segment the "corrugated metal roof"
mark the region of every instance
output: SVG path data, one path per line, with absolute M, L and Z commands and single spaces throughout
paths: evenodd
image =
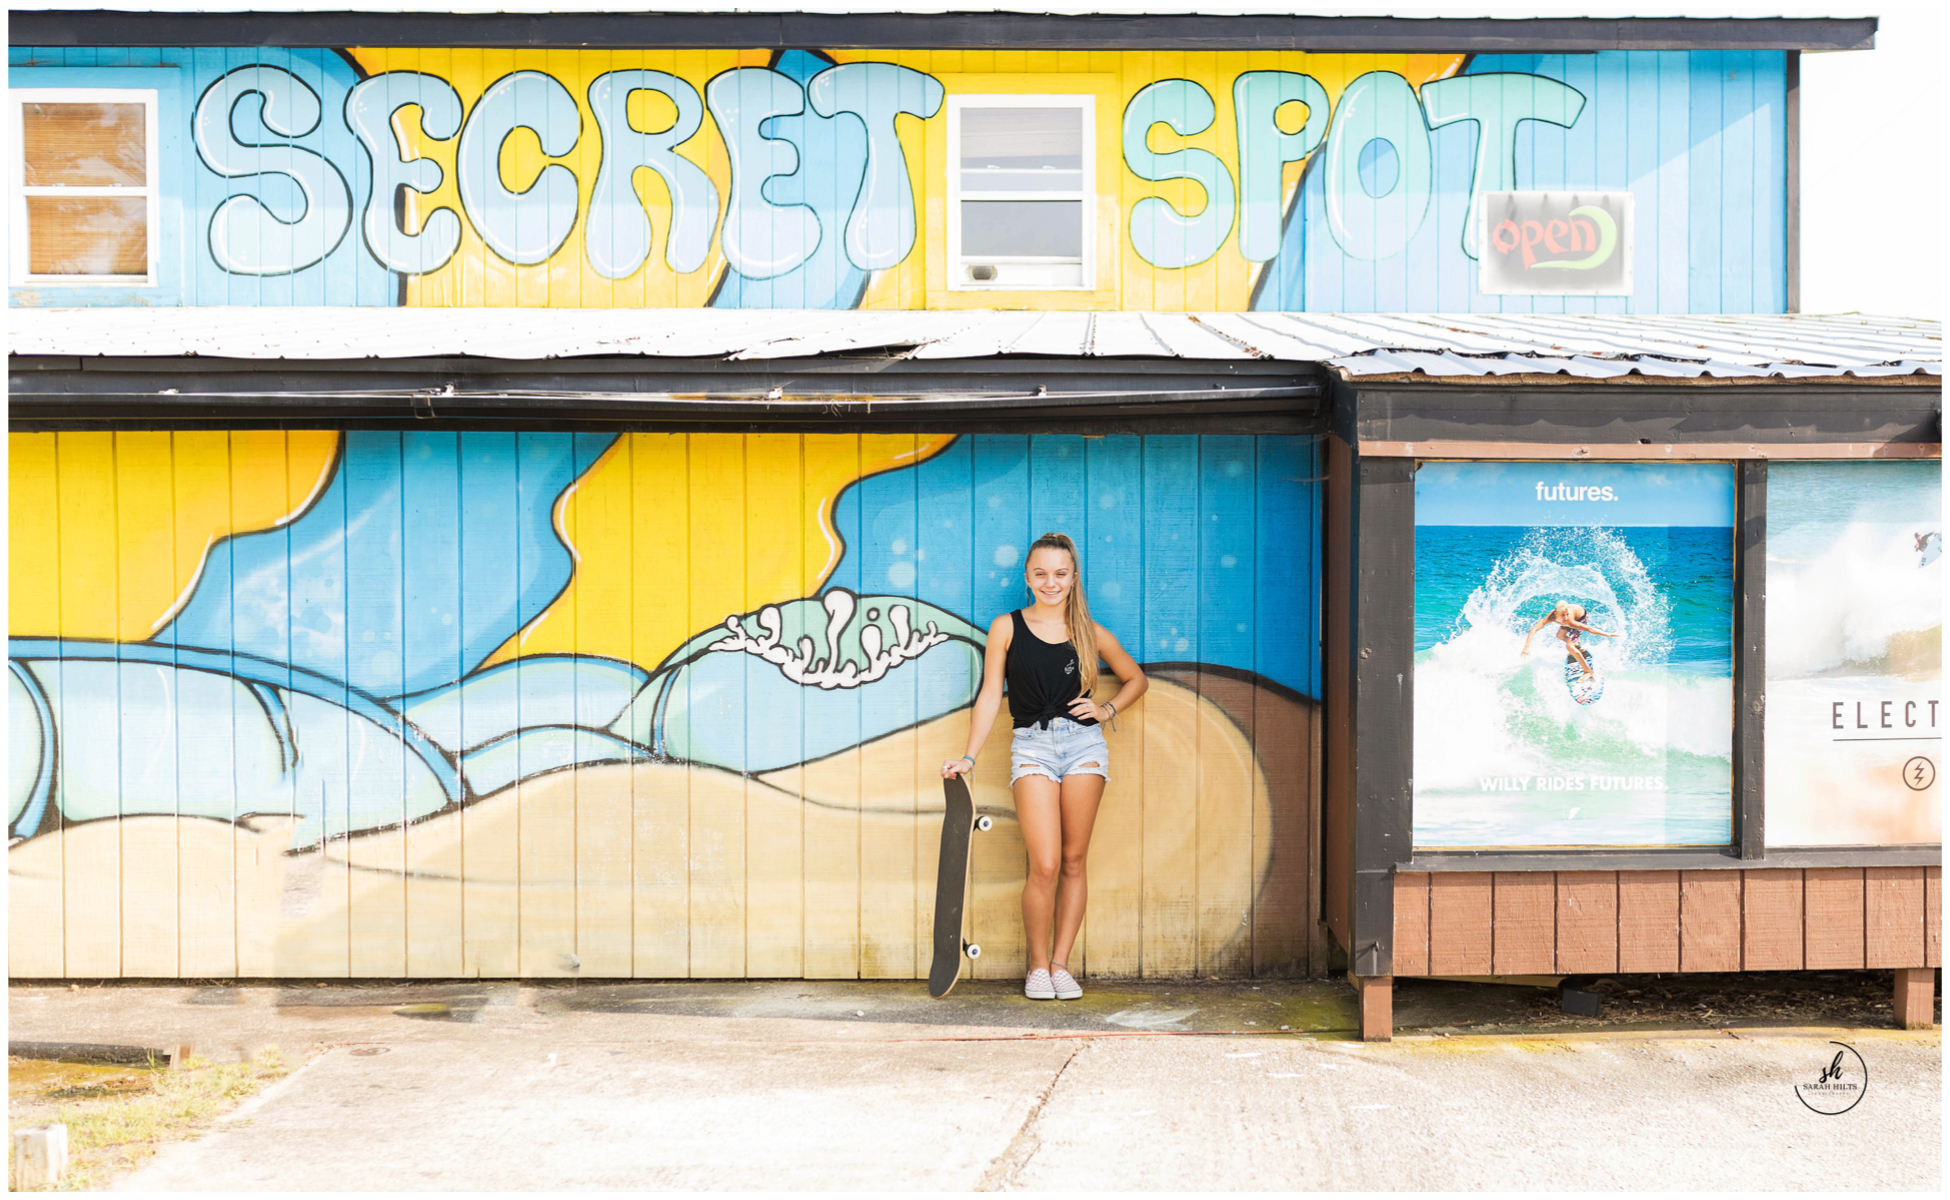
M 1942 323 L 1930 320 L 1850 315 L 1636 316 L 1054 312 L 263 308 L 63 309 L 12 308 L 9 312 L 9 351 L 16 355 L 175 357 L 320 360 L 465 356 L 525 360 L 625 355 L 753 360 L 881 351 L 915 359 L 944 360 L 1032 354 L 1071 357 L 1165 357 L 1205 361 L 1264 359 L 1325 364 L 1351 378 L 1418 373 L 1428 377 L 1558 374 L 1597 379 L 1628 375 L 1683 379 L 1941 376 Z

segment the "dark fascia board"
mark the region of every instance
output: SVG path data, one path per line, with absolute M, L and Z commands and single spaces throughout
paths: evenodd
M 170 13 L 102 11 L 12 11 L 10 41 L 19 46 L 80 46 L 626 48 L 1097 49 L 1303 50 L 1316 52 L 1583 53 L 1611 50 L 1767 50 L 1834 51 L 1872 49 L 1877 18 L 1440 18 L 1152 15 L 1070 15 L 981 12 L 935 14 L 649 13 L 468 14 L 341 12 L 283 13 Z
M 1153 412 L 1135 416 L 1111 409 L 1084 413 L 1037 410 L 998 415 L 967 413 L 952 419 L 875 412 L 870 419 L 855 415 L 823 415 L 816 421 L 763 419 L 748 413 L 717 419 L 651 412 L 631 418 L 536 414 L 532 409 L 500 418 L 435 411 L 381 416 L 258 408 L 253 416 L 201 411 L 184 406 L 164 412 L 96 419 L 11 417 L 8 429 L 22 433 L 183 431 L 193 429 L 234 431 L 261 430 L 515 432 L 826 434 L 1060 434 L 1091 438 L 1114 436 L 1223 435 L 1316 437 L 1321 434 L 1317 419 L 1285 412 Z
M 1710 385 L 1634 383 L 1560 382 L 1542 385 L 1485 380 L 1481 383 L 1344 382 L 1334 387 L 1336 434 L 1364 442 L 1516 442 L 1577 445 L 1720 443 L 1941 442 L 1941 379 L 1917 377 L 1880 383 L 1828 379 L 1760 380 Z
M 1066 421 L 1088 429 L 1216 420 L 1278 425 L 1281 431 L 1314 432 L 1323 424 L 1326 392 L 1318 369 L 1306 364 L 1096 359 L 918 361 L 881 356 L 752 361 L 650 359 L 639 356 L 520 361 L 465 359 L 294 361 L 17 356 L 10 361 L 10 414 L 14 428 L 51 428 L 259 422 L 280 426 L 436 421 L 494 427 L 545 422 L 646 426 L 808 428 L 937 426 L 952 429 Z
M 479 379 L 570 375 L 593 379 L 683 379 L 700 388 L 706 380 L 720 387 L 774 386 L 779 380 L 819 380 L 821 394 L 850 383 L 869 395 L 992 386 L 1008 388 L 1046 386 L 1053 390 L 1101 390 L 1102 385 L 1143 386 L 1159 379 L 1219 388 L 1232 380 L 1325 382 L 1328 372 L 1315 362 L 1265 359 L 1210 360 L 1145 356 L 1052 356 L 1018 355 L 916 360 L 897 352 L 878 350 L 788 358 L 673 357 L 632 354 L 517 359 L 462 355 L 343 359 L 301 359 L 167 355 L 93 356 L 12 354 L 7 366 L 17 385 L 41 372 L 80 372 L 107 374 L 199 374 L 447 377 Z

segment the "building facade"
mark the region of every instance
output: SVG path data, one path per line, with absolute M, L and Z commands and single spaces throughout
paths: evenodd
M 11 232 L 10 968 L 16 977 L 916 976 L 926 970 L 942 761 L 960 750 L 989 620 L 1022 602 L 1022 548 L 1048 528 L 1076 536 L 1093 608 L 1152 674 L 1154 689 L 1110 737 L 1115 766 L 1093 848 L 1082 969 L 1098 975 L 1237 977 L 1353 970 L 1377 1014 L 1392 975 L 1934 965 L 1938 935 L 1935 712 L 1940 331 L 1931 323 L 1797 323 L 1798 53 L 1867 47 L 1873 21 L 1437 22 L 1009 16 L 170 14 L 15 13 L 7 117 L 19 133 Z M 1798 929 L 1818 926 L 1812 871 L 1901 874 L 1903 949 L 1852 961 L 1685 952 L 1683 917 L 1792 891 Z M 978 837 L 971 921 L 979 976 L 1019 972 L 1022 856 L 999 752 L 975 776 L 999 832 Z M 1757 546 L 1816 585 L 1844 558 L 1902 598 L 1892 613 L 1841 593 L 1796 607 L 1757 591 Z M 1671 875 L 1672 959 L 1634 956 L 1628 935 L 1642 871 Z M 1516 653 L 1524 629 L 1561 601 L 1586 611 L 1584 647 Z M 1895 739 L 1800 762 L 1824 714 Z M 1566 947 L 1564 908 L 1612 929 L 1609 951 Z M 1876 497 L 1851 525 L 1807 501 L 1817 495 Z M 1539 921 L 1556 931 L 1547 957 L 1517 935 Z

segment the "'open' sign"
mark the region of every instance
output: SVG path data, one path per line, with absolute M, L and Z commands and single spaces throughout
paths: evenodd
M 1483 198 L 1480 237 L 1480 292 L 1489 295 L 1592 295 L 1625 296 L 1632 294 L 1632 231 L 1633 195 L 1628 192 L 1512 192 L 1486 192 Z

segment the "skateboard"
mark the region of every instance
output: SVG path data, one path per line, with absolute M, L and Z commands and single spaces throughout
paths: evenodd
M 980 946 L 964 940 L 963 933 L 969 878 L 972 833 L 991 829 L 992 818 L 975 814 L 972 796 L 965 775 L 944 779 L 945 804 L 935 898 L 933 955 L 928 984 L 931 998 L 944 998 L 959 981 L 964 954 L 970 960 L 980 958 Z

